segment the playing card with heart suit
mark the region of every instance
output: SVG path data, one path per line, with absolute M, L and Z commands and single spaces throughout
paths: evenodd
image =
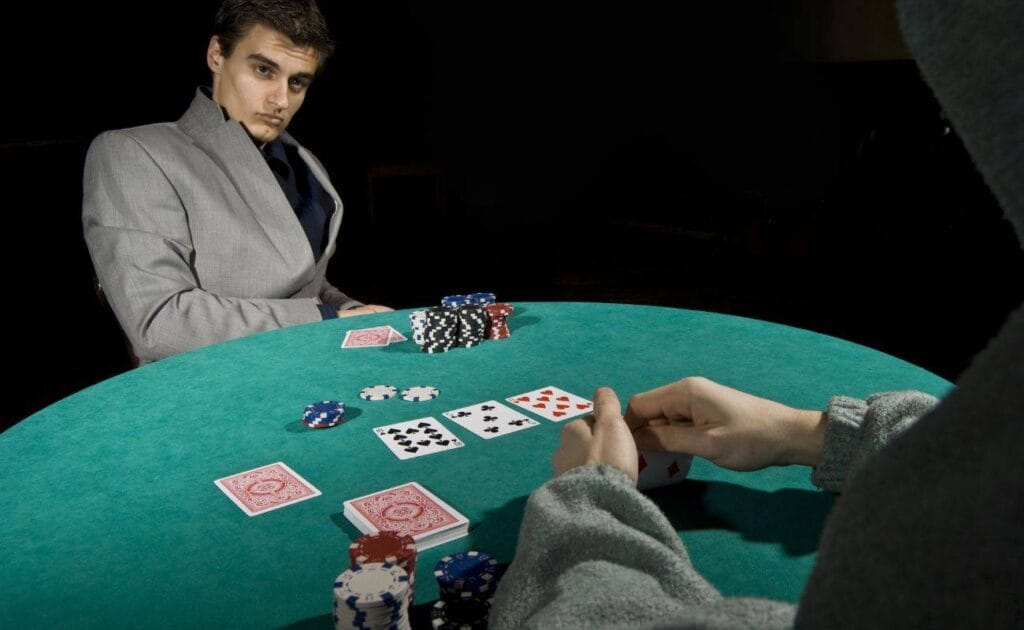
M 404 460 L 450 450 L 464 446 L 463 442 L 456 437 L 437 420 L 431 416 L 383 426 L 372 429 L 378 436 L 398 458 Z
M 444 416 L 485 439 L 490 439 L 539 425 L 537 421 L 496 401 L 491 400 L 443 413 Z
M 553 386 L 549 386 L 518 395 L 509 397 L 505 400 L 552 421 L 559 422 L 586 413 L 590 413 L 593 409 L 593 402 Z

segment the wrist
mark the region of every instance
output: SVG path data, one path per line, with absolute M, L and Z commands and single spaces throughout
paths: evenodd
M 782 455 L 781 465 L 804 465 L 816 468 L 820 463 L 824 440 L 824 432 L 827 421 L 826 414 L 820 411 L 810 410 L 792 409 L 786 421 L 787 427 L 786 448 Z

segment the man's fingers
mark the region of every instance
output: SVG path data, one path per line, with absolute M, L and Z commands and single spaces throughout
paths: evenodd
M 598 423 L 607 418 L 618 419 L 621 415 L 621 404 L 615 392 L 610 387 L 601 387 L 596 390 L 594 400 L 594 415 Z
M 691 418 L 691 409 L 694 386 L 704 380 L 698 377 L 689 377 L 633 396 L 629 400 L 624 418 L 630 429 L 634 431 L 646 425 L 652 420 L 686 420 Z
M 706 432 L 701 428 L 688 425 L 667 424 L 656 426 L 646 426 L 636 431 L 633 435 L 638 449 L 670 452 L 693 455 L 713 460 L 712 444 Z

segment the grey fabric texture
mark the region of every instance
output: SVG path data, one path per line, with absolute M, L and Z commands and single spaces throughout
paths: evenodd
M 905 392 L 876 395 L 864 401 L 838 397 L 829 404 L 825 459 L 813 478 L 820 486 L 843 491 L 825 525 L 817 560 L 796 611 L 795 626 L 810 628 L 1024 628 L 1024 410 L 1024 308 L 1018 307 L 938 405 L 924 395 Z M 590 465 L 547 483 L 532 495 L 524 517 L 517 554 L 496 595 L 492 618 L 495 627 L 767 627 L 788 623 L 787 608 L 758 601 L 723 599 L 696 574 L 662 514 L 620 476 Z M 902 0 L 898 6 L 906 44 L 1020 238 L 1024 234 L 1024 3 L 1017 0 Z M 638 588 L 656 593 L 661 614 L 604 605 Z M 1019 276 L 995 281 L 1021 283 Z
M 652 626 L 671 621 L 674 627 L 695 627 L 786 627 L 792 623 L 792 605 L 758 599 L 726 600 L 693 567 L 679 537 L 655 504 L 638 492 L 627 475 L 607 465 L 575 468 L 541 487 L 528 501 L 517 546 L 517 555 L 498 589 L 490 622 L 491 628 L 603 628 Z
M 83 224 L 85 238 L 98 279 L 113 310 L 141 362 L 149 362 L 190 349 L 249 334 L 322 319 L 318 303 L 341 309 L 360 305 L 325 280 L 326 267 L 335 249 L 343 212 L 341 202 L 320 162 L 286 133 L 281 140 L 298 147 L 299 154 L 335 202 L 327 248 L 316 262 L 304 230 L 262 155 L 239 123 L 225 119 L 220 107 L 200 90 L 180 121 L 102 133 L 92 142 L 86 160 L 83 184 Z
M 919 418 L 933 408 L 939 402 L 935 397 L 921 392 L 908 391 L 875 394 L 863 400 L 842 396 L 833 397 L 826 410 L 828 421 L 826 425 L 821 465 L 813 470 L 810 480 L 817 486 L 833 492 L 840 492 L 847 478 L 863 467 L 876 452 L 904 432 Z

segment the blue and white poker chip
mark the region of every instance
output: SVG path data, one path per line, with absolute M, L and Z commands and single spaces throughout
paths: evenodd
M 438 388 L 431 386 L 415 386 L 404 389 L 401 394 L 403 400 L 411 402 L 420 402 L 432 400 L 438 397 L 441 391 Z
M 397 395 L 398 391 L 396 387 L 388 385 L 376 385 L 363 388 L 360 393 L 360 398 L 369 401 L 380 401 L 389 399 Z
M 306 426 L 312 428 L 327 428 L 335 426 L 345 420 L 345 404 L 340 401 L 332 401 L 328 400 L 310 404 L 306 406 L 302 419 L 302 423 Z

